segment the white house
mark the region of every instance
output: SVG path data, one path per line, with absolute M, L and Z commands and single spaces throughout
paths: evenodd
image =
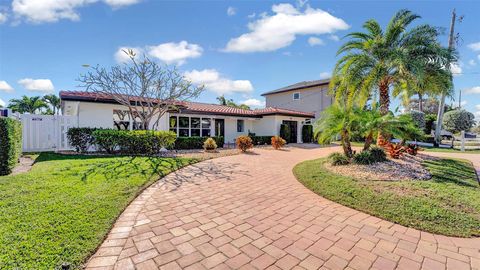
M 273 136 L 279 134 L 281 124 L 288 124 L 293 132 L 291 142 L 301 142 L 301 137 L 302 126 L 315 118 L 315 113 L 274 107 L 268 107 L 264 109 L 252 110 L 247 110 L 220 105 L 194 102 L 183 102 L 177 111 L 165 113 L 161 118 L 157 130 L 170 130 L 176 132 L 178 136 L 225 136 L 225 143 L 233 143 L 236 137 L 250 133 L 254 133 L 258 136 Z M 90 127 L 120 129 L 135 129 L 139 128 L 138 122 L 131 118 L 126 107 L 116 102 L 111 96 L 89 92 L 73 91 L 60 91 L 63 116 L 78 116 L 78 127 Z

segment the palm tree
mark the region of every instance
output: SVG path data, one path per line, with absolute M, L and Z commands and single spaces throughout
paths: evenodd
M 45 102 L 40 96 L 28 97 L 24 95 L 21 99 L 11 99 L 9 102 L 8 108 L 9 108 L 14 111 L 21 113 L 29 113 L 34 114 L 44 108 L 48 108 L 48 106 Z
M 353 153 L 350 140 L 352 132 L 357 128 L 357 123 L 358 119 L 357 114 L 358 110 L 346 106 L 337 102 L 336 102 L 321 113 L 319 118 L 315 124 L 314 131 L 315 136 L 320 144 L 328 144 L 335 140 L 340 134 L 343 150 L 345 155 L 350 158 L 353 157 Z
M 333 74 L 330 87 L 337 99 L 348 96 L 350 103 L 358 99 L 360 107 L 364 105 L 368 99 L 374 97 L 378 94 L 378 98 L 381 114 L 385 115 L 389 112 L 390 98 L 390 89 L 393 89 L 394 96 L 421 85 L 417 80 L 419 75 L 430 65 L 438 69 L 445 67 L 452 56 L 450 50 L 442 47 L 437 40 L 439 33 L 437 29 L 428 25 L 419 25 L 408 29 L 411 23 L 420 17 L 407 10 L 400 10 L 392 18 L 384 31 L 378 22 L 372 19 L 366 22 L 363 26 L 366 31 L 350 33 L 346 37 L 351 38 L 338 51 L 337 55 L 343 55 L 336 65 Z M 433 75 L 439 75 L 441 72 L 434 72 Z M 451 71 L 446 71 L 444 72 L 448 75 Z
M 234 99 L 226 99 L 223 95 L 216 98 L 220 105 L 222 105 L 230 107 L 243 109 L 248 110 L 250 110 L 250 108 L 248 105 L 242 104 L 237 104 L 232 100 Z
M 43 98 L 44 101 L 50 105 L 52 110 L 53 114 L 54 115 L 58 114 L 61 105 L 60 98 L 54 94 L 48 94 L 50 95 L 45 95 Z

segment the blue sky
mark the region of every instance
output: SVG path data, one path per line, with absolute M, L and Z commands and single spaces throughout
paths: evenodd
M 249 105 L 261 105 L 264 100 L 260 93 L 305 80 L 312 80 L 328 77 L 336 61 L 336 51 L 342 42 L 339 38 L 351 31 L 360 30 L 362 23 L 371 18 L 375 18 L 384 26 L 398 9 L 407 8 L 423 16 L 419 22 L 441 27 L 448 28 L 452 9 L 457 8 L 457 14 L 466 16 L 457 28 L 461 38 L 458 45 L 461 59 L 455 71 L 459 73 L 454 79 L 456 92 L 463 90 L 464 107 L 480 116 L 480 32 L 478 28 L 480 5 L 478 1 L 232 1 L 170 1 L 136 0 L 0 0 L 0 103 L 25 95 L 42 95 L 63 90 L 81 90 L 76 79 L 85 69 L 84 64 L 110 66 L 122 61 L 116 54 L 121 47 L 133 48 L 163 63 L 175 65 L 193 81 L 206 84 L 207 89 L 202 95 L 199 101 L 212 102 L 222 93 L 238 102 L 248 101 Z M 447 44 L 447 36 L 443 35 L 440 40 Z

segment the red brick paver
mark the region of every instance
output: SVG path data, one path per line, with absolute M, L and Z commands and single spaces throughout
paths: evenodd
M 480 239 L 463 239 L 434 235 L 385 221 L 329 201 L 311 192 L 296 180 L 291 169 L 301 161 L 324 156 L 340 148 L 316 148 L 308 149 L 292 147 L 284 151 L 255 149 L 253 153 L 219 158 L 189 166 L 167 176 L 144 191 L 122 214 L 104 242 L 87 263 L 86 269 L 315 269 L 480 269 Z

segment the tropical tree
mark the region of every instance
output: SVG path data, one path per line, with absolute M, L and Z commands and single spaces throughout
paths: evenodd
M 426 24 L 410 27 L 413 21 L 421 17 L 407 10 L 400 10 L 393 17 L 384 31 L 379 23 L 372 19 L 363 24 L 364 32 L 356 32 L 346 35 L 349 39 L 338 51 L 337 55 L 342 55 L 334 69 L 330 87 L 337 99 L 349 96 L 349 102 L 359 101 L 358 106 L 363 106 L 369 98 L 375 98 L 378 93 L 379 109 L 382 115 L 386 115 L 389 111 L 391 91 L 394 96 L 403 94 L 407 96 L 414 91 L 424 90 L 425 85 L 430 85 L 430 81 L 440 82 L 444 80 L 435 77 L 440 76 L 451 76 L 450 71 L 444 68 L 453 57 L 451 51 L 441 46 L 437 40 L 439 32 L 436 28 Z M 443 69 L 442 73 L 439 69 Z
M 51 109 L 53 115 L 58 114 L 61 105 L 60 98 L 54 94 L 44 95 L 43 100 L 52 108 L 48 108 Z
M 328 144 L 335 140 L 340 136 L 343 150 L 345 155 L 350 158 L 353 157 L 353 153 L 351 145 L 351 133 L 357 128 L 358 120 L 357 114 L 358 110 L 337 101 L 322 112 L 314 127 L 314 133 L 317 140 L 320 144 Z
M 45 102 L 40 96 L 28 97 L 24 95 L 21 99 L 11 99 L 9 102 L 8 108 L 9 108 L 14 111 L 21 113 L 27 113 L 34 114 L 41 111 L 43 109 L 49 108 L 48 107 L 48 106 Z
M 242 104 L 238 104 L 233 101 L 233 99 L 226 99 L 224 95 L 223 95 L 216 98 L 220 105 L 222 105 L 230 107 L 243 109 L 248 110 L 250 110 L 250 108 L 248 105 Z

